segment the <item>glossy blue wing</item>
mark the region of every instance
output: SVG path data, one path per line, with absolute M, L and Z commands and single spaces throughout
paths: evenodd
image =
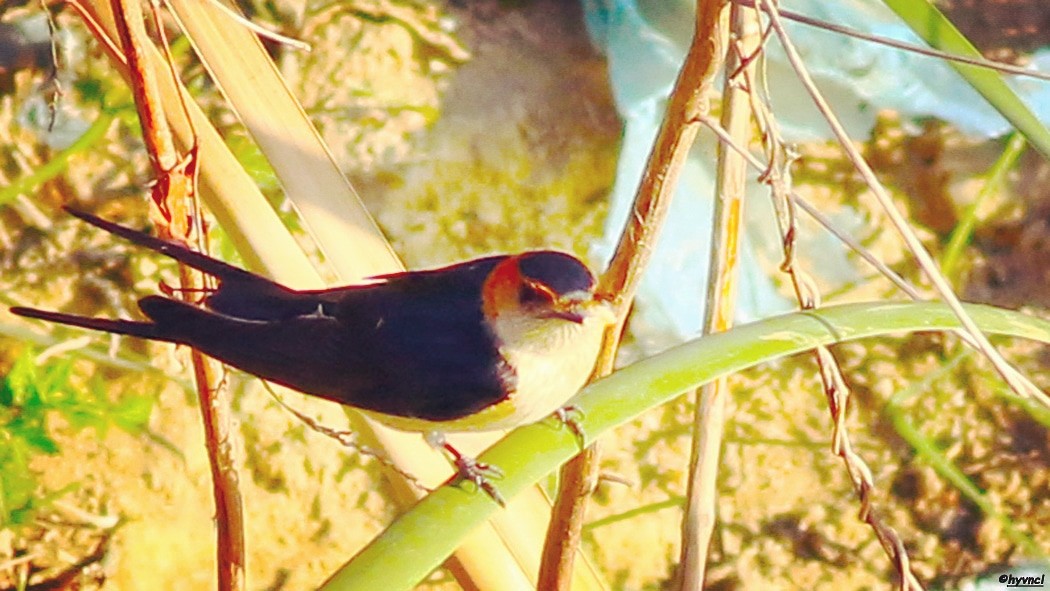
M 374 386 L 367 391 L 359 390 L 353 394 L 368 408 L 389 414 L 440 421 L 466 416 L 502 400 L 513 387 L 513 373 L 498 352 L 498 344 L 485 324 L 481 303 L 481 288 L 489 272 L 503 257 L 491 257 L 440 269 L 390 276 L 382 287 L 358 291 L 343 298 L 332 311 L 354 342 L 368 345 L 354 351 L 354 362 L 365 372 L 376 376 Z

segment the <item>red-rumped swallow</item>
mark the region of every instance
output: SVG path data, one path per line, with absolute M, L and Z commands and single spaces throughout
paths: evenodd
M 382 275 L 358 284 L 319 290 L 295 290 L 183 246 L 71 209 L 72 216 L 215 277 L 219 285 L 197 305 L 162 296 L 146 296 L 137 302 L 147 321 L 94 318 L 22 307 L 10 308 L 14 314 L 73 326 L 189 346 L 242 371 L 301 392 L 350 406 L 396 429 L 424 433 L 428 441 L 452 453 L 462 476 L 473 479 L 499 501 L 498 493 L 480 477 L 474 462 L 449 446 L 441 434 L 449 432 L 502 430 L 534 422 L 559 411 L 585 383 L 592 371 L 606 327 L 615 319 L 608 303 L 595 296 L 595 277 L 581 261 L 567 253 L 545 250 L 485 257 L 439 268 Z

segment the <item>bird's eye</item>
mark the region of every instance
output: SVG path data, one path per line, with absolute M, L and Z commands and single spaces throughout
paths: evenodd
M 556 296 L 553 291 L 539 283 L 527 281 L 521 285 L 519 292 L 519 302 L 523 305 L 529 304 L 533 305 L 542 304 L 549 304 L 555 300 Z

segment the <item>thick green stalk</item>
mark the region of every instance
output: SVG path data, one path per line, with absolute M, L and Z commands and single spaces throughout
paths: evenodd
M 960 326 L 957 318 L 945 305 L 933 303 L 862 303 L 822 308 L 818 311 L 797 312 L 756 322 L 689 342 L 625 368 L 585 388 L 572 403 L 579 411 L 586 444 L 642 413 L 708 381 L 820 345 L 905 332 L 955 329 Z M 479 494 L 469 485 L 441 487 L 399 518 L 328 581 L 321 591 L 386 590 L 411 589 L 453 552 L 460 540 L 499 509 L 486 494 Z M 546 421 L 515 430 L 478 459 L 501 468 L 505 475 L 495 484 L 508 499 L 542 478 L 578 452 L 580 443 L 571 431 L 558 423 Z M 1050 322 L 1019 313 L 985 306 L 967 305 L 966 310 L 983 330 L 1050 343 Z

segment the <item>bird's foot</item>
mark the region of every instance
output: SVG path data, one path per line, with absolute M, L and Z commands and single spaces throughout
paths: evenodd
M 560 423 L 564 425 L 575 435 L 578 445 L 583 449 L 586 445 L 586 438 L 585 433 L 580 422 L 584 417 L 584 413 L 579 407 L 572 405 L 567 405 L 556 410 L 553 415 Z
M 462 453 L 446 441 L 443 435 L 439 433 L 430 433 L 426 435 L 426 440 L 434 447 L 443 450 L 451 456 L 457 472 L 456 480 L 461 481 L 468 481 L 474 483 L 477 488 L 483 491 L 498 504 L 502 507 L 506 507 L 506 501 L 491 480 L 503 478 L 503 471 L 496 466 L 479 461 L 475 458 Z
M 498 504 L 502 507 L 506 507 L 506 501 L 491 480 L 502 478 L 503 472 L 498 467 L 478 461 L 472 457 L 460 454 L 454 454 L 454 463 L 460 480 L 473 482 L 478 488 L 486 493 Z

